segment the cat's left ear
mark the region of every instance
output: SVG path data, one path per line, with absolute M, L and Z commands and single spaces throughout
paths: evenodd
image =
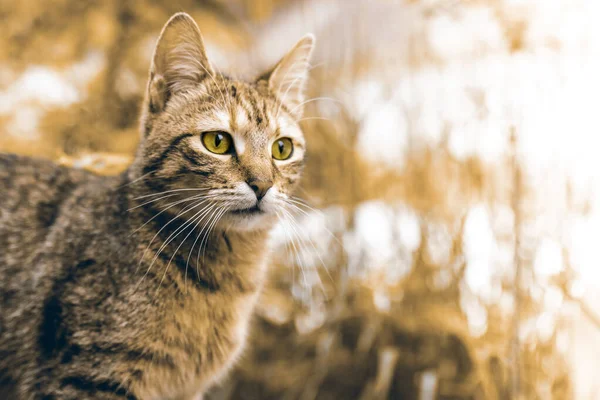
M 161 112 L 164 108 L 166 103 L 171 95 L 193 88 L 206 77 L 215 74 L 207 58 L 201 32 L 192 17 L 185 13 L 177 13 L 166 23 L 160 35 L 154 52 L 148 85 L 148 105 L 152 113 Z
M 274 68 L 259 78 L 259 80 L 267 80 L 269 88 L 297 119 L 302 116 L 303 110 L 303 104 L 307 80 L 310 67 L 310 60 L 314 47 L 315 39 L 312 34 L 307 34 L 276 64 Z

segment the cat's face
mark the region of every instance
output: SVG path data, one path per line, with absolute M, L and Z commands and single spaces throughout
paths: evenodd
M 143 120 L 145 135 L 140 154 L 144 174 L 159 192 L 165 192 L 169 204 L 180 201 L 172 207 L 174 212 L 185 212 L 186 217 L 203 226 L 218 222 L 234 229 L 259 229 L 285 211 L 286 204 L 298 182 L 304 164 L 305 140 L 297 122 L 302 112 L 303 93 L 313 41 L 311 36 L 305 37 L 270 71 L 254 82 L 248 83 L 232 80 L 214 72 L 207 60 L 199 31 L 192 19 L 184 14 L 178 14 L 167 23 L 159 40 L 151 69 Z

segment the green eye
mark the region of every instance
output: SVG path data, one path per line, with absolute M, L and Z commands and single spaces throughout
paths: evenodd
M 216 131 L 218 132 L 206 132 L 202 134 L 202 141 L 207 150 L 213 153 L 218 154 L 224 154 L 228 153 L 232 150 L 233 140 L 231 136 L 228 133 Z
M 285 160 L 290 158 L 293 152 L 293 144 L 291 139 L 287 138 L 280 138 L 275 141 L 272 146 L 272 155 L 274 159 L 279 160 Z

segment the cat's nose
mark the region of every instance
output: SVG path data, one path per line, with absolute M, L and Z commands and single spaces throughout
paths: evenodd
M 273 186 L 273 182 L 270 180 L 256 179 L 252 179 L 246 182 L 256 195 L 258 201 L 260 201 L 266 194 L 269 189 Z

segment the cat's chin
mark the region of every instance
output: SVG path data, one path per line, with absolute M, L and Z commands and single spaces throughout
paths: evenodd
M 239 210 L 231 211 L 225 214 L 220 221 L 219 224 L 222 228 L 229 230 L 242 231 L 248 232 L 249 231 L 258 231 L 270 229 L 276 223 L 276 215 L 272 213 L 262 211 L 258 209 L 248 209 L 244 210 Z

